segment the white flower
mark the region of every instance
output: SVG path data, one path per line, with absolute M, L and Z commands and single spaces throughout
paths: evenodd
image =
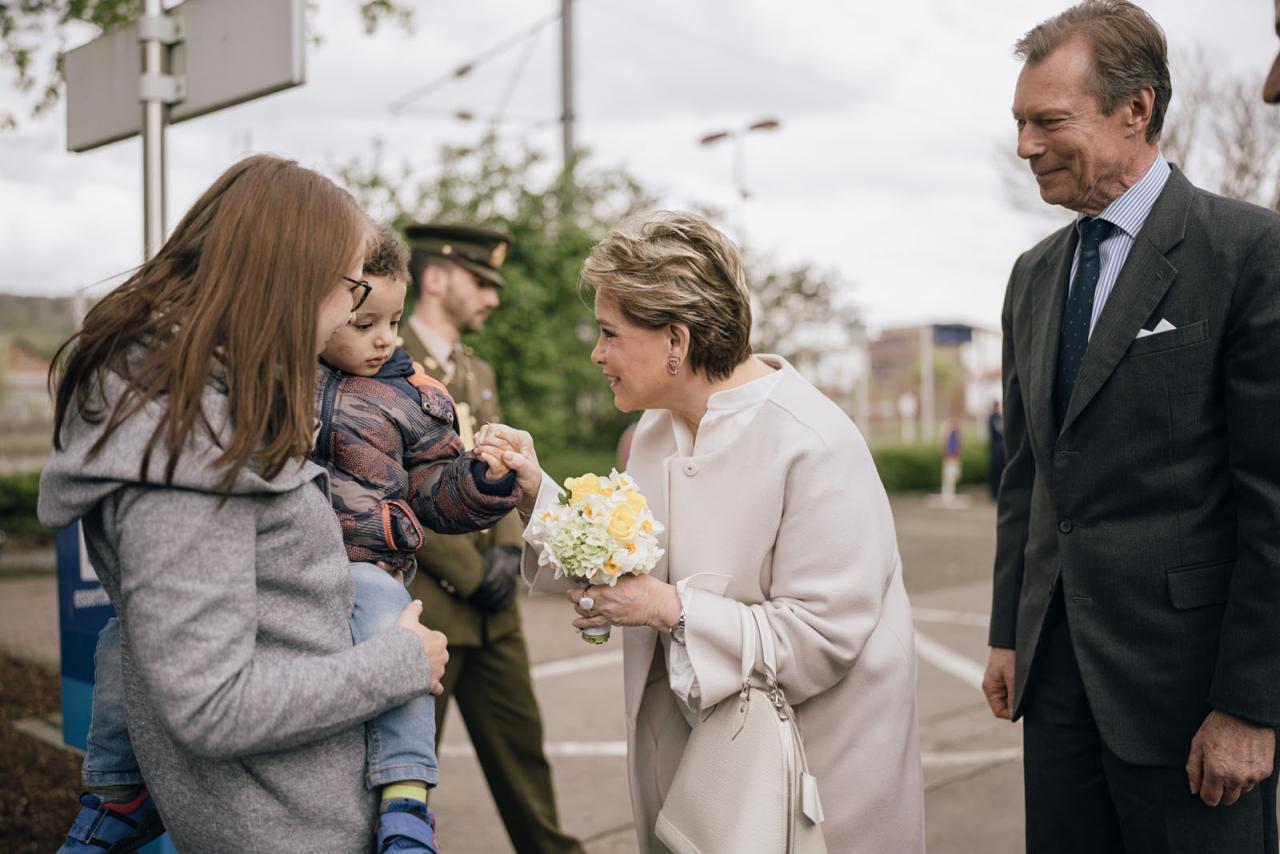
M 531 518 L 525 538 L 540 549 L 539 566 L 554 566 L 556 578 L 568 576 L 582 579 L 592 584 L 614 585 L 622 575 L 650 572 L 664 553 L 658 546 L 658 536 L 665 528 L 656 520 L 632 478 L 614 470 L 607 479 L 590 474 L 567 480 L 572 504 L 560 504 Z M 611 517 L 617 522 L 611 530 L 609 523 Z

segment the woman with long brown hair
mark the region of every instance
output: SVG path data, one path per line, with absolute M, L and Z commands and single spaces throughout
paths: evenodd
M 90 558 L 117 611 L 121 691 L 134 751 L 172 840 L 181 851 L 358 851 L 370 848 L 377 799 L 364 785 L 365 744 L 361 721 L 438 687 L 446 657 L 443 636 L 419 626 L 420 604 L 408 606 L 393 629 L 353 647 L 348 622 L 354 592 L 340 529 L 327 497 L 325 472 L 307 459 L 314 431 L 313 386 L 317 354 L 369 292 L 360 275 L 370 225 L 351 197 L 319 174 L 272 156 L 253 156 L 233 166 L 193 205 L 159 253 L 92 309 L 80 333 L 64 346 L 58 364 L 54 452 L 41 478 L 40 517 L 51 528 L 81 521 Z M 95 782 L 111 785 L 110 768 Z

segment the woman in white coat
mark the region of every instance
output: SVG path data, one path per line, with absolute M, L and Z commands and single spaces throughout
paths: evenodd
M 752 356 L 750 299 L 736 246 L 702 218 L 690 214 L 660 213 L 622 225 L 595 247 L 584 265 L 583 282 L 593 291 L 600 338 L 593 352 L 622 411 L 645 410 L 635 435 L 628 469 L 666 529 L 665 556 L 651 574 L 623 578 L 616 586 L 568 590 L 579 616 L 574 626 L 624 625 L 625 683 L 631 791 L 641 852 L 666 852 L 653 831 L 699 709 L 708 709 L 740 690 L 741 603 L 763 610 L 778 642 L 779 682 L 796 713 L 826 814 L 823 830 L 829 852 L 904 854 L 923 851 L 923 789 L 918 740 L 913 630 L 889 504 L 864 440 L 847 416 L 778 356 Z M 528 434 L 497 426 L 485 430 L 488 440 L 520 474 L 527 495 L 554 502 L 556 487 L 539 475 Z M 539 577 L 535 560 L 526 560 L 526 574 L 536 590 L 551 588 L 548 569 Z

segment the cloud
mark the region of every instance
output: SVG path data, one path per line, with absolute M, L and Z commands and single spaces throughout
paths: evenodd
M 953 318 L 994 326 L 1011 261 L 1058 221 L 1018 211 L 1009 201 L 999 150 L 1014 143 L 1008 104 L 1018 69 L 1009 47 L 1031 25 L 1064 7 L 1062 0 L 904 0 L 894 3 L 856 3 L 845 0 L 715 0 L 692 4 L 681 0 L 581 0 L 575 4 L 577 136 L 596 165 L 627 167 L 670 206 L 713 205 L 725 210 L 724 226 L 778 260 L 833 269 L 849 284 L 873 325 Z M 511 4 L 490 0 L 422 6 L 413 34 L 385 23 L 374 38 L 363 36 L 354 2 L 327 0 L 312 21 L 323 42 L 309 51 L 307 85 L 172 127 L 168 133 L 170 226 L 213 179 L 244 153 L 270 150 L 324 170 L 370 151 L 374 138 L 384 139 L 388 164 L 407 159 L 426 173 L 434 169 L 440 144 L 473 142 L 485 128 L 441 116 L 459 108 L 487 116 L 507 98 L 507 116 L 535 120 L 501 125 L 507 140 L 530 142 L 558 159 L 560 98 L 558 24 L 542 29 L 531 52 L 511 50 L 413 102 L 413 109 L 393 115 L 391 104 L 556 11 L 558 3 Z M 140 147 L 135 139 L 77 156 L 64 153 L 62 109 L 0 138 L 0 290 L 61 294 L 125 269 L 141 260 Z M 1270 10 L 1257 0 L 1224 0 L 1206 17 L 1202 4 L 1173 0 L 1145 2 L 1175 46 L 1205 45 L 1226 68 L 1262 71 L 1275 54 Z M 730 145 L 699 146 L 701 134 L 741 126 L 765 115 L 781 119 L 781 129 L 743 139 L 746 181 L 753 198 L 738 204 Z M 19 104 L 13 92 L 0 89 L 0 107 Z

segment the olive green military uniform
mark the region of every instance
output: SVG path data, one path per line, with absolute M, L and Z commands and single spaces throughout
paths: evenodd
M 497 545 L 521 546 L 522 524 L 514 512 L 489 530 L 468 535 L 429 535 L 425 547 L 417 553 L 419 570 L 409 589 L 423 604 L 423 623 L 448 636 L 450 659 L 436 704 L 437 744 L 440 739 L 450 696 L 456 700 L 497 807 L 516 851 L 523 852 L 582 852 L 581 843 L 559 830 L 550 770 L 543 748 L 543 727 L 532 688 L 529 660 L 517 602 L 493 614 L 467 601 L 484 578 L 484 554 Z M 484 424 L 502 420 L 492 368 L 465 345 L 454 348 L 450 376 L 405 321 L 400 327 L 404 346 L 429 375 L 445 383 L 455 402 L 463 444 L 473 448 L 475 432 Z M 493 282 L 481 261 L 497 260 L 491 271 L 495 274 L 505 252 L 505 235 L 501 252 L 486 251 L 464 267 Z M 434 227 L 409 227 L 409 245 L 436 253 L 439 247 L 420 236 Z M 460 262 L 468 259 L 459 248 L 449 259 Z M 497 233 L 461 228 L 464 235 L 474 232 L 484 237 Z

